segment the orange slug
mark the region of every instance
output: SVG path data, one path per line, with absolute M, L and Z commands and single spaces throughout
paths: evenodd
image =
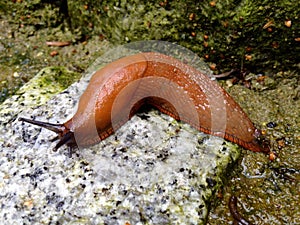
M 207 76 L 190 66 L 172 57 L 154 52 L 145 52 L 125 57 L 111 63 L 95 72 L 86 90 L 80 98 L 77 111 L 71 119 L 62 124 L 52 124 L 19 117 L 19 120 L 40 126 L 56 132 L 60 139 L 53 150 L 56 150 L 65 144 L 70 147 L 85 147 L 93 145 L 108 137 L 117 129 L 129 120 L 142 105 L 147 104 L 153 106 L 162 112 L 178 120 L 184 121 L 202 132 L 223 138 L 255 152 L 269 152 L 269 144 L 261 138 L 261 133 L 253 124 L 241 108 L 225 90 Z

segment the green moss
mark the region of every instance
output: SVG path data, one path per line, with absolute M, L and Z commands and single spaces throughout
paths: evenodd
M 52 4 L 51 1 L 36 0 L 32 1 L 12 1 L 4 0 L 3 3 L 4 7 L 1 7 L 0 10 L 1 13 L 5 13 L 9 12 L 12 13 L 15 19 L 15 22 L 18 22 L 24 25 L 30 25 L 34 27 L 39 29 L 49 27 L 53 27 L 63 22 L 64 19 L 62 14 L 59 9 L 62 7 L 63 1 L 54 1 Z M 23 28 L 24 32 L 27 32 L 28 30 L 22 26 L 21 29 Z M 27 34 L 30 35 L 30 33 Z
M 28 83 L 21 88 L 16 94 L 19 95 L 23 95 L 26 102 L 25 105 L 33 105 L 31 104 L 39 105 L 43 104 L 47 101 L 54 95 L 62 91 L 68 87 L 72 83 L 77 80 L 80 76 L 80 74 L 72 72 L 67 70 L 63 67 L 47 67 L 42 70 Z
M 246 68 L 254 72 L 262 72 L 266 69 L 289 69 L 297 67 L 297 54 L 299 47 L 295 39 L 299 30 L 300 2 L 295 0 L 289 1 L 281 0 L 274 5 L 272 0 L 258 1 L 241 0 L 237 1 L 203 1 L 199 2 L 193 1 L 137 1 L 133 0 L 111 1 L 97 1 L 91 0 L 84 3 L 80 1 L 69 2 L 69 11 L 73 27 L 82 33 L 101 33 L 117 44 L 131 41 L 153 39 L 160 39 L 176 42 L 196 52 L 201 56 L 206 56 L 208 60 L 215 63 L 218 69 Z M 284 24 L 290 19 L 293 24 L 289 27 Z M 251 55 L 251 59 L 246 60 L 245 55 Z M 265 26 L 270 21 L 269 27 Z
M 0 123 L 7 123 L 6 119 L 7 116 L 11 116 L 11 118 L 15 118 L 25 107 L 27 109 L 31 107 L 35 108 L 46 103 L 49 99 L 60 92 L 61 92 L 78 78 L 80 74 L 72 72 L 67 70 L 63 67 L 46 67 L 39 72 L 36 76 L 23 86 L 10 98 L 3 102 L 0 106 L 1 116 L 0 114 L 1 119 Z
M 38 86 L 42 87 L 47 86 L 58 86 L 60 90 L 61 89 L 64 89 L 71 85 L 73 83 L 80 78 L 80 74 L 73 72 L 69 71 L 64 67 L 49 67 L 51 68 L 47 68 L 42 71 L 41 79 L 38 80 Z
M 43 68 L 50 66 L 63 66 L 75 72 L 81 73 L 98 57 L 104 52 L 108 43 L 99 37 L 95 36 L 89 38 L 89 42 L 74 31 L 73 34 L 68 24 L 68 19 L 63 8 L 63 1 L 13 1 L 5 0 L 0 2 L 0 19 L 1 17 L 0 31 L 0 104 L 8 97 L 16 93 L 19 88 L 27 82 Z M 71 45 L 63 47 L 47 46 L 46 41 L 69 41 Z

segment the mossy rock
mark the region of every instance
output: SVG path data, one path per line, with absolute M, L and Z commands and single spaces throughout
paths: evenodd
M 16 17 L 22 19 L 23 24 L 32 25 L 37 29 L 51 27 L 59 27 L 67 30 L 71 29 L 74 35 L 74 41 L 93 35 L 103 35 L 116 44 L 141 40 L 164 40 L 174 42 L 188 48 L 216 65 L 216 72 L 236 68 L 241 68 L 257 73 L 265 72 L 267 70 L 287 70 L 300 68 L 298 64 L 300 29 L 299 21 L 300 9 L 300 2 L 296 0 L 287 1 L 283 0 L 274 2 L 270 0 L 262 1 L 256 1 L 243 0 L 235 1 L 231 0 L 227 1 L 169 1 L 165 0 L 157 1 L 139 1 L 135 0 L 103 1 L 90 0 L 84 1 L 56 1 L 52 2 L 38 0 L 30 2 L 24 1 L 3 4 L 2 10 L 12 10 Z M 10 8 L 10 4 L 14 5 Z
M 97 1 L 91 0 L 84 3 L 80 1 L 73 1 L 68 3 L 71 22 L 74 29 L 83 33 L 93 33 L 104 34 L 109 40 L 118 44 L 140 40 L 166 40 L 176 42 L 183 46 L 188 48 L 217 65 L 217 69 L 245 68 L 254 72 L 263 72 L 267 69 L 275 70 L 297 68 L 299 49 L 299 28 L 300 2 L 295 0 L 289 1 L 282 0 L 275 3 L 271 0 L 261 1 L 251 1 L 247 0 L 233 1 L 166 1 L 140 1 L 132 0 L 110 1 Z

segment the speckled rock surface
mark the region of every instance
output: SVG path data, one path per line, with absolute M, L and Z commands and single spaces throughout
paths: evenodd
M 17 121 L 18 116 L 30 117 L 54 123 L 65 121 L 74 114 L 78 98 L 85 89 L 92 71 L 97 68 L 112 60 L 113 58 L 104 57 L 95 64 L 85 77 L 61 93 L 51 98 L 46 104 L 42 101 L 38 102 L 41 94 L 49 88 L 37 89 L 34 94 L 28 94 L 28 86 L 23 88 L 18 96 L 14 96 L 3 103 L 0 108 L 0 203 L 1 207 L 0 220 L 6 224 L 123 224 L 127 223 L 134 224 L 204 224 L 207 217 L 210 203 L 214 198 L 214 194 L 222 183 L 222 179 L 229 165 L 239 157 L 239 152 L 236 146 L 221 139 L 206 135 L 155 110 L 140 112 L 113 135 L 95 146 L 80 150 L 70 158 L 65 148 L 61 148 L 57 153 L 51 150 L 56 143 L 49 141 L 56 136 L 50 131 Z M 130 53 L 127 49 L 125 55 Z

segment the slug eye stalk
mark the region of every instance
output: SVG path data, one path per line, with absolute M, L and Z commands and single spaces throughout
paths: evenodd
M 65 144 L 71 149 L 77 146 L 75 139 L 74 132 L 71 131 L 64 126 L 64 124 L 56 124 L 40 121 L 33 120 L 21 117 L 20 116 L 19 121 L 25 122 L 42 127 L 52 131 L 58 134 L 59 141 L 54 148 L 53 151 L 57 151 L 61 146 Z
M 65 129 L 64 125 L 60 124 L 56 124 L 45 122 L 33 120 L 21 117 L 20 116 L 19 121 L 21 121 L 26 122 L 32 124 L 45 128 L 52 131 L 56 133 L 61 137 L 64 132 L 66 128 Z

